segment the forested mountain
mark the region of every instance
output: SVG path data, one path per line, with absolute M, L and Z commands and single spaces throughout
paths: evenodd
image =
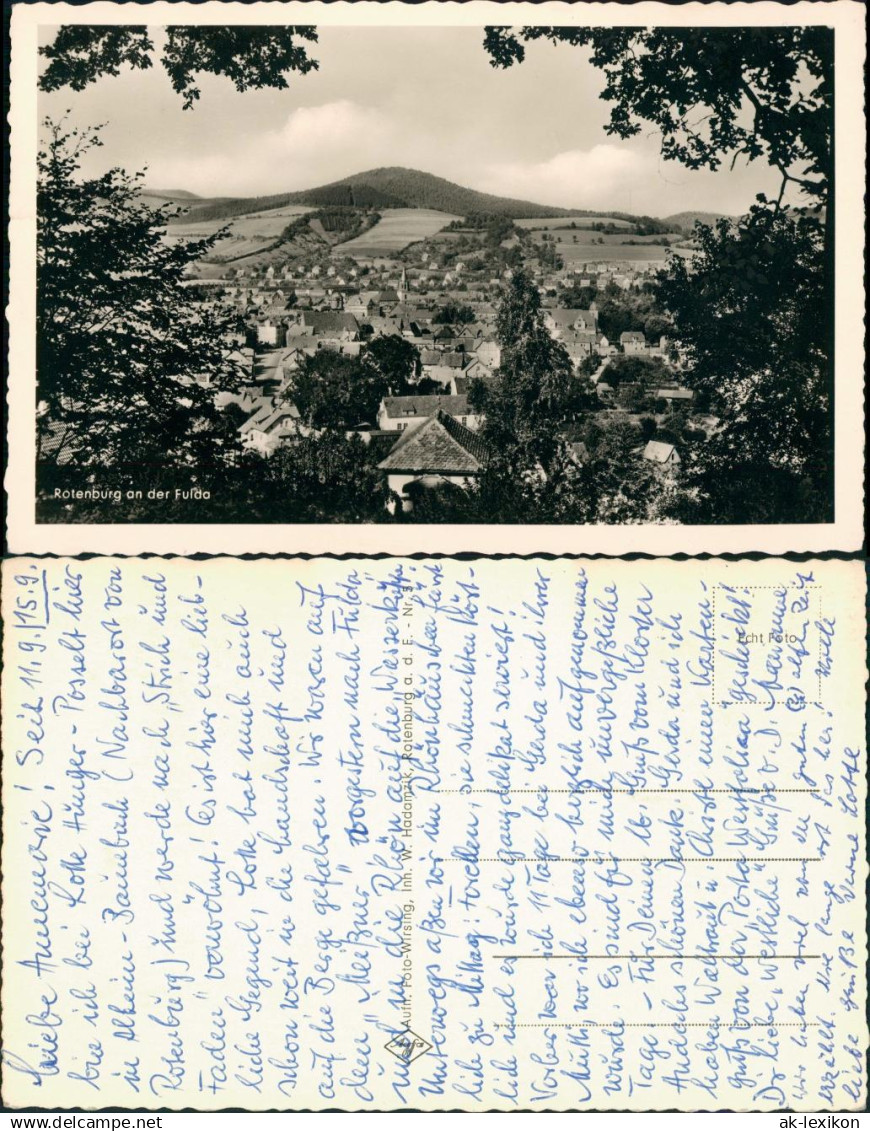
M 389 167 L 355 174 L 329 184 L 301 191 L 250 198 L 224 198 L 192 202 L 182 222 L 188 223 L 203 220 L 222 219 L 291 205 L 332 206 L 336 205 L 378 209 L 401 208 L 417 208 L 437 210 L 459 215 L 483 212 L 514 218 L 531 218 L 551 216 L 609 215 L 600 211 L 561 208 L 481 193 L 425 172 L 399 167 Z

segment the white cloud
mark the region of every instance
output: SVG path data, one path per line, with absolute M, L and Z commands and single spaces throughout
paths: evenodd
M 229 150 L 206 156 L 190 154 L 151 161 L 147 181 L 154 187 L 181 187 L 205 196 L 258 195 L 313 187 L 388 162 L 399 141 L 394 123 L 378 110 L 347 100 L 340 100 L 311 107 L 301 107 L 293 111 L 280 129 L 249 135 Z
M 737 213 L 745 208 L 765 183 L 756 168 L 729 174 L 694 171 L 661 160 L 657 147 L 642 143 L 600 143 L 588 149 L 568 149 L 541 161 L 493 160 L 473 122 L 451 135 L 450 144 L 405 119 L 400 107 L 391 113 L 346 98 L 294 109 L 279 126 L 257 132 L 255 119 L 249 131 L 217 149 L 153 158 L 146 178 L 152 187 L 187 189 L 204 196 L 254 196 L 306 189 L 383 165 L 402 165 L 438 175 L 464 186 L 489 193 L 563 207 L 662 215 L 692 207 Z
M 564 207 L 627 209 L 628 193 L 655 175 L 656 166 L 649 156 L 621 147 L 601 143 L 589 150 L 570 150 L 559 153 L 545 161 L 529 164 L 515 162 L 495 164 L 484 170 L 476 186 L 498 195 L 513 197 Z
M 308 175 L 317 167 L 332 167 L 339 159 L 354 166 L 352 171 L 361 171 L 372 166 L 365 164 L 369 154 L 382 152 L 395 142 L 395 129 L 391 121 L 378 110 L 360 105 L 349 100 L 341 100 L 314 107 L 302 107 L 291 113 L 279 136 L 281 148 L 286 155 L 299 161 Z

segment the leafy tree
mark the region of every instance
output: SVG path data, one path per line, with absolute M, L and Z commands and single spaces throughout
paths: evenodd
M 618 387 L 616 400 L 619 406 L 628 412 L 635 413 L 642 411 L 649 411 L 653 406 L 653 401 L 643 384 L 632 382 L 625 382 Z
M 75 474 L 81 482 L 132 477 L 140 488 L 156 466 L 164 473 L 184 469 L 187 485 L 195 481 L 204 438 L 221 427 L 214 401 L 215 391 L 236 389 L 240 377 L 233 365 L 228 337 L 239 328 L 237 315 L 215 303 L 200 301 L 184 283 L 189 266 L 216 243 L 221 233 L 199 240 L 168 243 L 164 236 L 169 209 L 146 207 L 140 196 L 140 179 L 115 168 L 95 179 L 78 178 L 82 155 L 99 143 L 98 130 L 64 132 L 64 126 L 47 122 L 48 142 L 38 155 L 37 314 L 37 388 L 41 409 L 38 422 L 40 487 L 45 487 L 62 460 L 65 478 Z M 212 449 L 212 459 L 223 445 L 225 437 Z
M 544 325 L 540 293 L 525 271 L 516 271 L 504 288 L 496 317 L 496 338 L 502 350 L 501 363 L 492 382 L 473 382 L 470 395 L 471 402 L 485 412 L 484 436 L 497 451 L 519 446 L 525 449 L 524 463 L 530 468 L 537 461 L 548 461 L 552 454 L 555 429 L 576 410 L 580 386 L 574 377 L 572 363 L 564 347 L 553 339 Z
M 549 237 L 549 241 L 539 244 L 533 245 L 534 251 L 542 265 L 547 268 L 553 270 L 560 270 L 564 265 L 564 261 L 557 251 L 552 237 Z M 546 241 L 548 237 L 544 237 Z
M 254 518 L 248 517 L 245 521 L 284 522 L 362 522 L 387 521 L 387 489 L 385 479 L 368 449 L 358 436 L 346 437 L 343 433 L 329 430 L 322 434 L 305 437 L 293 444 L 282 446 L 267 460 L 262 461 L 261 480 L 254 503 Z
M 648 318 L 665 318 L 654 290 L 626 291 L 611 282 L 599 295 L 597 300 L 599 329 L 612 341 L 617 341 L 624 331 L 644 331 Z
M 654 386 L 668 379 L 667 371 L 660 359 L 646 357 L 635 355 L 617 355 L 610 359 L 602 374 L 602 380 L 616 388 L 623 383 L 639 383 L 645 387 Z
M 386 390 L 399 395 L 406 392 L 420 371 L 420 356 L 418 348 L 400 335 L 390 334 L 372 338 L 366 345 L 361 354 L 360 360 L 363 367 L 372 373 L 372 381 L 382 385 Z
M 412 393 L 420 395 L 445 395 L 449 393 L 449 383 L 439 381 L 427 376 L 422 378 L 411 387 L 404 389 L 404 393 L 408 394 Z
M 654 313 L 648 316 L 644 321 L 643 326 L 643 332 L 648 341 L 652 342 L 657 344 L 662 336 L 666 336 L 673 332 L 673 326 L 670 320 L 664 314 Z
M 657 429 L 657 424 L 654 418 L 648 416 L 644 416 L 639 420 L 641 441 L 645 443 L 655 436 Z
M 432 323 L 443 324 L 464 324 L 473 322 L 475 317 L 474 310 L 469 306 L 453 302 L 449 302 L 440 307 L 432 319 Z
M 292 388 L 286 395 L 297 407 L 303 420 L 316 429 L 345 429 L 364 421 L 374 421 L 383 396 L 426 391 L 411 381 L 419 366 L 419 353 L 413 345 L 397 335 L 370 338 L 357 358 L 345 356 L 326 348 L 303 360 L 294 375 Z
M 590 469 L 593 476 L 599 501 L 596 516 L 597 521 L 604 523 L 640 522 L 648 519 L 659 490 L 659 484 L 649 464 L 641 458 L 640 451 L 644 433 L 627 421 L 618 420 L 600 431 Z
M 268 88 L 286 90 L 288 72 L 306 74 L 319 66 L 300 41 L 317 42 L 317 30 L 309 26 L 189 26 L 168 26 L 160 61 L 175 91 L 182 96 L 184 109 L 190 109 L 202 93 L 196 84 L 196 75 L 202 73 L 227 76 L 239 91 Z M 40 48 L 40 54 L 49 61 L 39 81 L 40 90 L 53 91 L 68 86 L 78 91 L 105 75 L 118 76 L 123 65 L 142 70 L 151 68 L 156 52 L 149 28 L 135 25 L 90 25 L 72 24 L 60 27 L 52 43 Z
M 342 355 L 332 350 L 324 349 L 303 360 L 294 374 L 292 388 L 286 396 L 296 405 L 304 422 L 315 429 L 344 429 L 374 416 L 379 402 L 361 379 L 361 367 L 358 359 Z
M 661 297 L 671 312 L 689 359 L 689 378 L 702 404 L 708 403 L 722 418 L 723 428 L 684 462 L 685 481 L 693 491 L 695 521 L 739 521 L 746 505 L 766 521 L 824 521 L 830 516 L 831 432 L 828 391 L 830 379 L 825 318 L 825 279 L 821 228 L 811 218 L 787 211 L 756 207 L 735 227 L 726 222 L 699 230 L 700 251 L 690 270 L 683 261 L 675 261 L 661 282 Z
M 413 511 L 401 519 L 415 523 L 531 523 L 540 524 L 585 523 L 594 521 L 598 502 L 593 474 L 570 459 L 566 445 L 559 441 L 555 446 L 546 475 L 540 468 L 525 468 L 516 453 L 494 453 L 490 466 L 465 490 L 448 485 L 410 489 L 409 494 L 413 502 Z

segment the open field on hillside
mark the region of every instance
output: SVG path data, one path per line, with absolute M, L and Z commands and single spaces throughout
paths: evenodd
M 615 234 L 603 234 L 592 236 L 585 233 L 559 231 L 550 233 L 556 250 L 568 265 L 580 262 L 633 261 L 644 262 L 665 261 L 669 249 L 661 243 L 662 239 L 681 239 L 678 235 L 664 236 L 643 236 Z M 627 244 L 626 240 L 634 241 Z
M 202 238 L 224 227 L 230 228 L 230 235 L 218 242 L 210 258 L 226 260 L 262 250 L 274 242 L 292 220 L 313 210 L 307 206 L 289 206 L 223 220 L 214 219 L 199 222 L 174 224 L 168 230 L 169 239 L 188 238 Z
M 590 228 L 593 223 L 611 224 L 619 228 L 630 228 L 634 225 L 627 221 L 604 216 L 560 216 L 524 219 L 519 219 L 514 221 L 517 227 L 530 230 L 547 230 L 555 228 L 563 228 L 569 226 L 572 222 L 576 224 L 578 229 L 585 228 Z
M 372 228 L 350 241 L 337 245 L 336 251 L 342 254 L 364 256 L 390 253 L 399 251 L 411 243 L 425 239 L 439 231 L 457 217 L 449 213 L 424 209 L 390 209 L 383 212 L 381 220 Z
M 692 253 L 687 249 L 672 248 L 668 249 L 658 245 L 644 244 L 630 245 L 615 243 L 595 244 L 578 240 L 577 245 L 570 242 L 555 245 L 557 250 L 567 267 L 576 263 L 637 262 L 664 262 L 670 249 L 674 254 L 687 256 Z

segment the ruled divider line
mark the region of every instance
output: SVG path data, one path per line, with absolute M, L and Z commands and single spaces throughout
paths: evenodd
M 496 952 L 489 957 L 505 960 L 533 959 L 538 960 L 567 960 L 571 959 L 583 961 L 594 960 L 624 960 L 628 959 L 657 961 L 692 960 L 728 960 L 732 959 L 743 960 L 819 960 L 822 956 L 817 954 L 807 955 L 778 954 L 768 955 L 745 955 L 733 954 L 715 955 L 693 954 L 656 955 L 623 954 L 607 955 L 599 954 L 587 955 L 567 953 L 551 954 L 508 954 Z
M 754 863 L 758 862 L 773 863 L 796 862 L 821 862 L 821 857 L 704 857 L 676 857 L 655 858 L 633 857 L 557 857 L 553 856 L 537 857 L 470 857 L 450 856 L 450 857 L 432 857 L 434 863 L 488 863 L 492 862 L 506 864 L 529 862 L 534 863 L 562 862 L 599 864 L 632 862 L 655 863 L 667 862 L 683 864 L 721 862 Z
M 611 1022 L 554 1022 L 532 1023 L 493 1023 L 493 1028 L 500 1029 L 545 1028 L 612 1028 L 618 1026 L 625 1028 L 648 1028 L 663 1027 L 686 1028 L 726 1028 L 732 1030 L 741 1030 L 755 1028 L 777 1029 L 792 1028 L 806 1029 L 819 1027 L 821 1023 L 807 1022 L 775 1022 L 729 1023 L 716 1021 L 702 1022 L 638 1022 L 630 1023 L 617 1019 Z
M 710 789 L 702 786 L 682 789 L 660 789 L 648 788 L 626 789 L 593 788 L 565 789 L 541 786 L 536 788 L 494 789 L 437 789 L 424 791 L 433 794 L 465 795 L 482 794 L 504 795 L 519 794 L 536 794 L 542 792 L 553 794 L 599 794 L 603 795 L 624 794 L 663 794 L 684 795 L 697 793 L 738 795 L 747 793 L 767 795 L 786 794 L 818 794 L 818 790 L 803 788 L 786 788 L 778 789 L 774 787 L 763 788 Z

